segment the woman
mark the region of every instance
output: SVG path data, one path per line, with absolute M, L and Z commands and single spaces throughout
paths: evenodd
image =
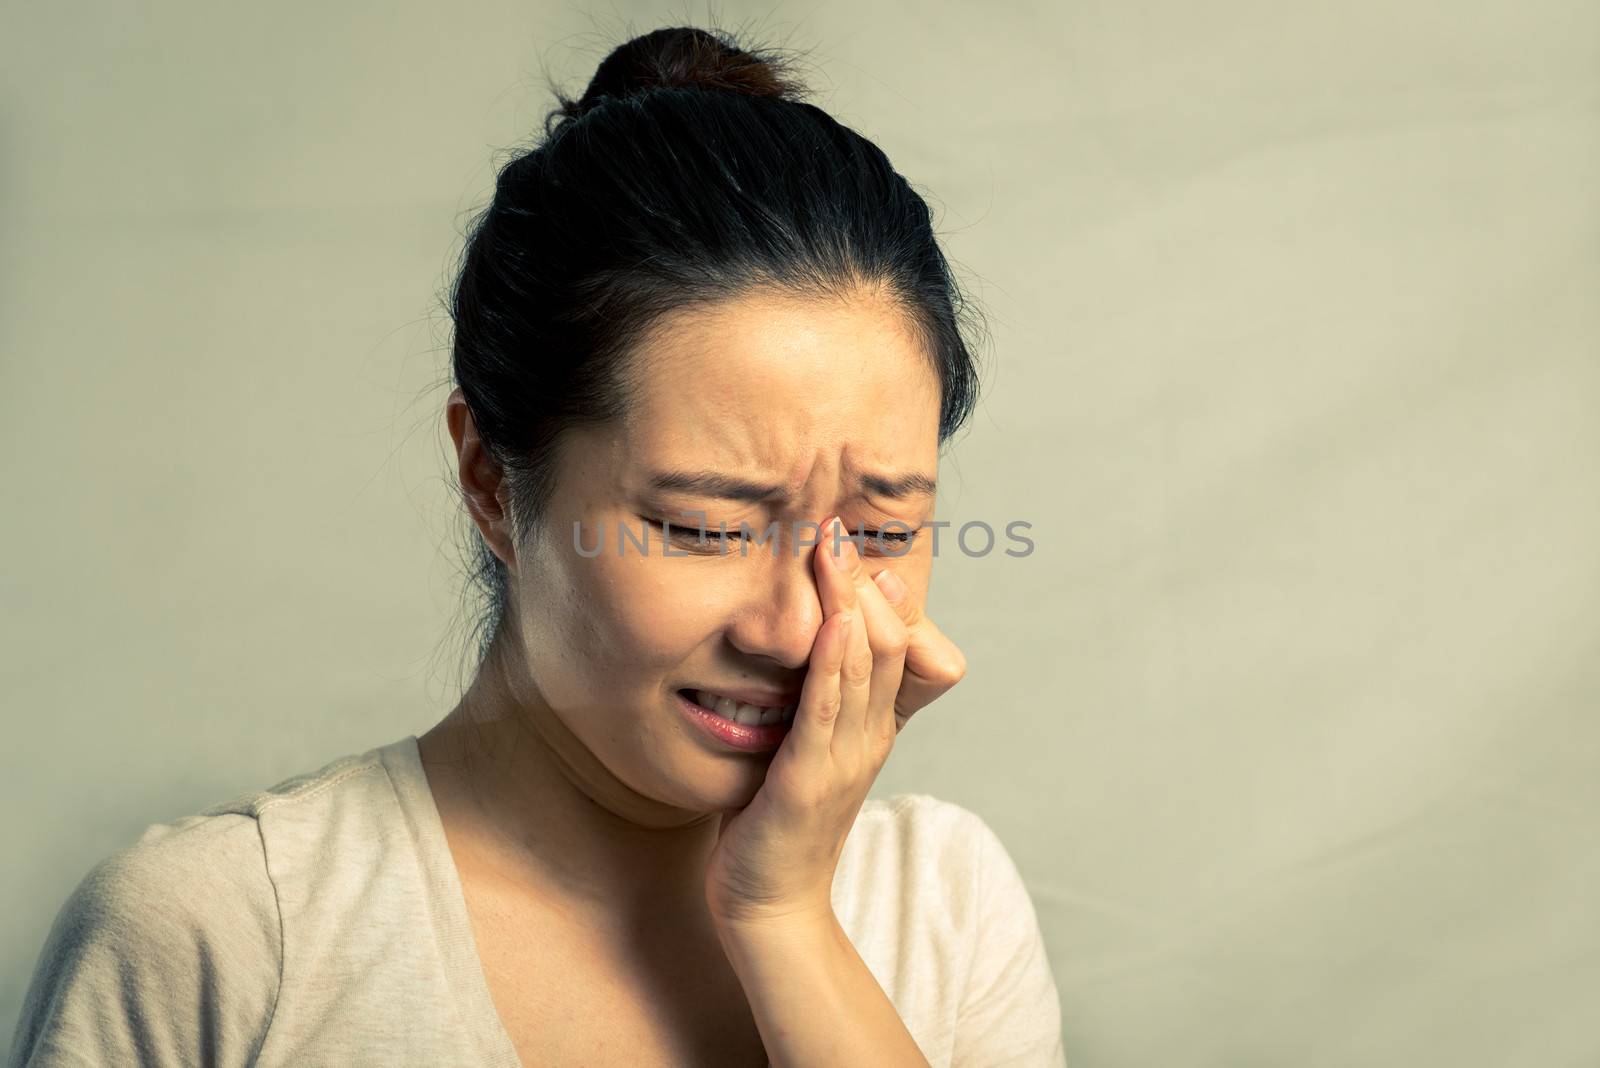
M 1005 848 L 976 814 L 924 794 L 865 800 L 905 721 L 964 674 L 963 656 L 922 613 L 934 553 L 927 540 L 940 447 L 971 411 L 977 377 L 958 329 L 957 296 L 922 202 L 874 145 L 806 103 L 778 60 L 701 30 L 673 27 L 630 40 L 605 59 L 580 101 L 560 97 L 542 145 L 507 165 L 466 249 L 453 299 L 455 382 L 446 413 L 490 598 L 475 681 L 436 727 L 150 830 L 86 876 L 52 927 L 19 1024 L 12 1064 L 425 1065 L 1063 1065 L 1057 999 L 1032 905 Z

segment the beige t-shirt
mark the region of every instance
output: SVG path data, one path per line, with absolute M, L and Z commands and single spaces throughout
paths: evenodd
M 520 1062 L 493 1005 L 474 942 L 460 884 L 412 735 L 174 821 L 151 825 L 135 843 L 95 865 L 67 900 L 49 932 L 23 1006 L 9 1063 L 14 1066 L 199 1065 L 299 1068 L 354 1065 L 518 1068 Z M 1011 858 L 980 816 L 922 793 L 865 801 L 836 868 L 832 897 L 840 922 L 934 1068 L 1065 1068 L 1058 997 L 1030 897 Z

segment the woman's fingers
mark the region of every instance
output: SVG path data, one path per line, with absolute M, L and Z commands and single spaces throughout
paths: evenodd
M 894 711 L 907 645 L 906 629 L 862 563 L 858 550 L 837 519 L 828 526 L 822 550 L 829 558 L 827 568 L 835 573 L 826 581 L 842 603 L 848 603 L 861 625 L 853 630 L 843 665 L 841 683 L 842 709 L 835 737 L 849 737 L 845 732 L 854 731 L 882 743 L 891 743 L 896 726 Z
M 813 562 L 825 617 L 837 613 L 850 613 L 859 620 L 858 603 L 859 593 L 851 571 L 855 564 L 852 552 L 853 546 L 843 535 L 842 524 L 836 516 L 822 526 Z M 844 650 L 839 675 L 839 711 L 832 735 L 852 741 L 859 736 L 871 670 L 870 662 L 862 664 L 865 626 L 853 627 Z
M 852 621 L 850 614 L 840 612 L 826 618 L 815 640 L 794 721 L 784 741 L 785 748 L 792 748 L 798 758 L 808 763 L 828 759 L 841 703 L 841 670 L 848 645 Z
M 900 730 L 913 714 L 961 681 L 966 671 L 966 659 L 958 647 L 924 613 L 920 602 L 911 596 L 906 584 L 886 568 L 873 577 L 876 585 L 907 631 L 903 674 L 895 705 L 896 730 Z
M 906 669 L 896 704 L 897 730 L 919 710 L 959 683 L 966 673 L 966 660 L 960 649 L 929 620 L 925 618 L 922 624 L 913 630 L 907 649 Z
M 825 621 L 834 613 L 854 610 L 858 597 L 858 589 L 848 571 L 849 563 L 840 563 L 836 566 L 828 566 L 837 562 L 833 555 L 837 533 L 843 531 L 838 519 L 834 517 L 822 525 L 818 533 L 819 540 L 812 561 Z M 841 549 L 847 549 L 852 545 L 841 534 L 837 538 L 837 543 Z

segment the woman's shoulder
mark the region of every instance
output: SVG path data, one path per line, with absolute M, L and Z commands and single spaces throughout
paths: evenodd
M 180 928 L 193 937 L 209 933 L 208 910 L 223 913 L 222 928 L 233 928 L 241 913 L 259 912 L 263 918 L 276 907 L 262 824 L 264 816 L 280 805 L 315 796 L 368 765 L 368 755 L 338 757 L 314 771 L 296 774 L 269 787 L 249 790 L 184 816 L 147 824 L 136 837 L 96 862 L 72 890 L 58 915 L 53 935 L 71 942 L 94 938 L 120 940 L 130 952 L 163 935 L 176 935 Z
M 957 803 L 924 792 L 905 792 L 876 798 L 868 798 L 862 805 L 861 816 L 869 820 L 889 818 L 905 823 L 912 822 L 922 825 L 941 823 L 948 825 L 967 825 L 970 821 L 982 819 L 975 812 Z
M 187 815 L 146 825 L 135 839 L 98 862 L 76 887 L 71 904 L 97 911 L 113 910 L 135 901 L 143 908 L 156 901 L 199 908 L 207 901 L 227 901 L 231 908 L 247 900 L 272 900 L 275 874 L 293 859 L 292 837 L 323 838 L 344 824 L 388 817 L 383 804 L 395 797 L 384 760 L 390 746 L 337 757 L 312 770 L 297 773 L 264 788 L 252 788 Z
M 129 896 L 160 896 L 163 890 L 197 887 L 209 880 L 235 880 L 265 865 L 264 820 L 282 808 L 313 807 L 320 800 L 326 808 L 359 808 L 383 796 L 388 782 L 371 773 L 385 773 L 384 758 L 390 746 L 333 758 L 314 770 L 298 773 L 266 787 L 250 789 L 181 817 L 148 824 L 135 839 L 99 861 L 84 878 L 75 893 L 90 903 L 112 903 Z M 259 889 L 260 880 L 244 880 Z
M 949 861 L 970 860 L 973 851 L 995 835 L 985 820 L 976 812 L 958 803 L 920 791 L 866 799 L 846 844 L 857 843 L 864 849 L 882 858 L 887 846 L 907 859 L 922 862 L 937 858 Z
M 248 790 L 192 814 L 148 825 L 134 840 L 96 862 L 71 890 L 46 935 L 18 1024 L 12 1063 L 53 1063 L 81 1055 L 106 1063 L 248 1063 L 264 1037 L 277 1007 L 286 951 L 285 938 L 308 901 L 336 901 L 327 888 L 372 876 L 371 838 L 394 840 L 396 796 L 387 761 L 402 761 L 406 740 L 330 760 L 264 788 Z
M 885 909 L 901 910 L 927 924 L 942 919 L 951 932 L 970 927 L 978 889 L 976 875 L 986 859 L 994 833 L 977 813 L 955 802 L 918 791 L 865 800 L 842 850 L 835 882 L 839 907 L 876 913 L 881 920 Z
M 850 860 L 850 878 L 858 885 L 865 883 L 879 896 L 892 893 L 902 901 L 919 900 L 925 917 L 934 911 L 946 915 L 954 926 L 971 931 L 982 924 L 990 913 L 1005 913 L 1033 924 L 1037 918 L 1023 874 L 1001 837 L 983 816 L 964 805 L 923 793 L 907 793 L 866 801 L 847 841 L 841 864 Z
M 969 807 L 924 793 L 906 793 L 865 802 L 843 850 L 836 874 L 836 906 L 851 911 L 856 921 L 916 926 L 924 936 L 974 944 L 975 934 L 998 923 L 1015 927 L 1011 933 L 1024 941 L 1037 936 L 1037 917 L 1023 874 L 1001 838 L 986 819 Z
M 980 814 L 962 805 L 919 792 L 866 801 L 848 840 L 835 881 L 835 905 L 852 939 L 899 1008 L 926 1051 L 939 1051 L 943 1063 L 1063 1066 L 1058 994 L 1029 887 L 1000 837 Z
M 257 822 L 248 814 L 236 811 L 208 811 L 147 825 L 136 839 L 95 863 L 73 893 L 91 904 L 114 904 L 125 899 L 156 900 L 179 897 L 180 890 L 202 886 L 211 881 L 248 882 L 246 874 L 265 865 Z
M 281 806 L 312 805 L 320 799 L 325 804 L 349 803 L 375 791 L 383 797 L 384 782 L 397 752 L 415 741 L 409 737 L 400 741 L 332 758 L 314 769 L 294 774 L 266 787 L 251 789 L 204 809 L 191 819 L 199 819 L 218 815 L 241 814 L 260 819 L 265 812 Z
M 282 925 L 289 930 L 316 929 L 372 907 L 404 892 L 405 905 L 415 904 L 418 821 L 427 819 L 428 790 L 413 736 L 338 758 L 262 789 L 248 791 L 207 809 L 191 820 L 245 820 L 254 826 L 265 859 Z
M 258 828 L 252 817 L 235 811 L 191 815 L 149 826 L 138 839 L 96 862 L 72 889 L 55 916 L 39 954 L 15 1032 L 12 1064 L 198 1062 L 209 1048 L 216 1064 L 246 1063 L 266 1030 L 278 993 L 280 921 Z M 202 1022 L 195 1017 L 209 1005 L 221 1008 Z

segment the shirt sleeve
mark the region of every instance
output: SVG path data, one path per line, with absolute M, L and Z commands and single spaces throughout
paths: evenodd
M 48 933 L 22 1006 L 8 1063 L 13 1068 L 77 1068 L 83 1066 L 247 1065 L 252 1061 L 269 1025 L 278 990 L 282 946 L 278 910 L 256 821 L 242 813 L 195 817 L 150 828 L 137 843 L 97 863 L 68 896 Z
M 1019 870 L 994 831 L 976 813 L 971 816 L 977 920 L 975 951 L 959 1007 L 952 1068 L 1066 1068 L 1060 1002 L 1033 903 Z

